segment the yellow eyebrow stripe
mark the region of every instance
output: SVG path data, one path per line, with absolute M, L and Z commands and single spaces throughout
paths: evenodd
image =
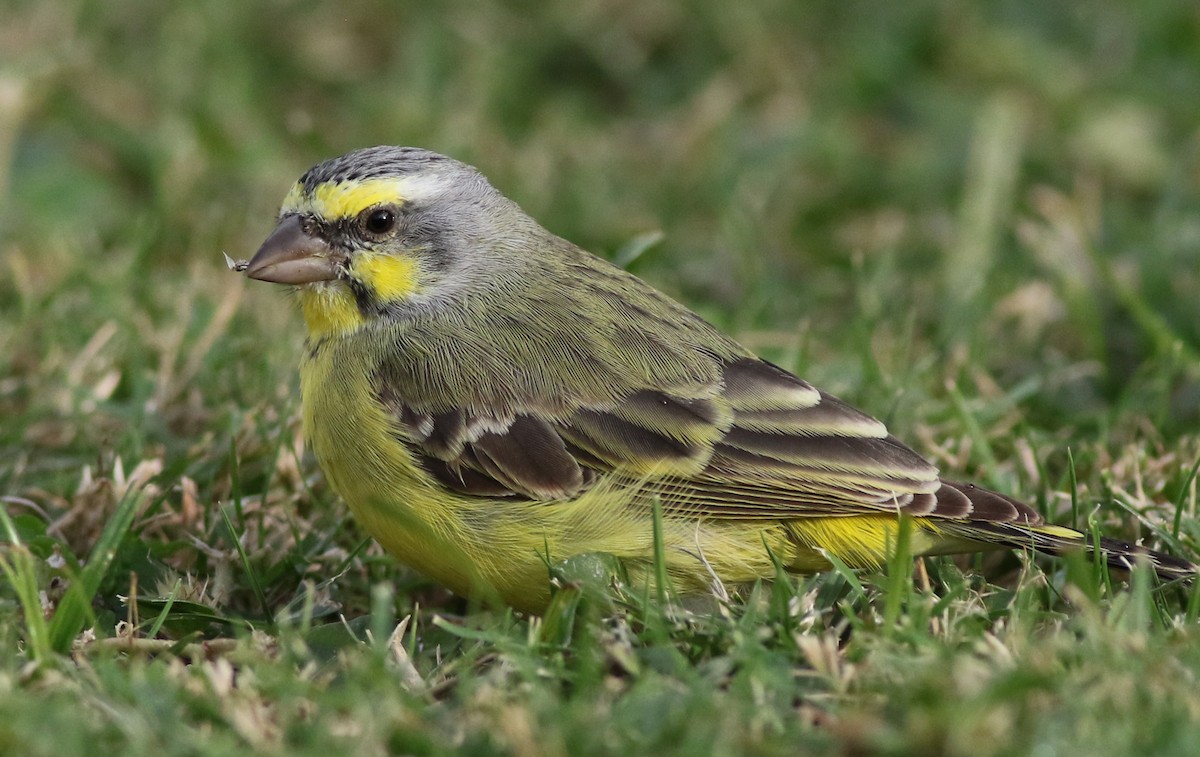
M 295 184 L 284 200 L 280 213 L 311 213 L 321 218 L 332 221 L 353 217 L 371 207 L 387 203 L 398 205 L 414 202 L 421 202 L 444 188 L 444 181 L 439 177 L 412 175 L 408 176 L 396 176 L 363 180 L 321 183 L 308 192 L 302 182 Z
M 316 186 L 310 195 L 306 197 L 303 185 L 299 183 L 292 188 L 283 204 L 283 212 L 311 212 L 324 219 L 333 220 L 354 217 L 367 208 L 386 203 L 402 204 L 407 200 L 402 191 L 404 182 L 395 178 L 386 178 L 352 182 L 326 183 Z

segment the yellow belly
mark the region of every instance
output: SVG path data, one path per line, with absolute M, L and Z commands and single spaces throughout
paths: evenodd
M 620 559 L 637 585 L 650 578 L 654 550 L 652 517 L 636 486 L 604 480 L 575 500 L 550 502 L 473 498 L 447 491 L 423 469 L 396 435 L 396 424 L 376 400 L 368 370 L 369 356 L 357 355 L 339 340 L 330 340 L 308 354 L 301 371 L 304 422 L 307 437 L 330 484 L 348 504 L 358 522 L 399 560 L 460 594 L 493 597 L 521 610 L 539 612 L 550 598 L 547 564 L 584 553 L 608 553 Z M 813 518 L 783 523 L 759 520 L 719 520 L 669 515 L 663 519 L 663 543 L 668 572 L 676 588 L 688 592 L 705 591 L 715 575 L 730 585 L 775 576 L 773 557 L 792 570 L 810 572 L 831 567 L 823 552 L 830 552 L 851 566 L 872 566 L 884 561 L 896 538 L 897 518 L 883 515 Z M 935 536 L 926 524 L 915 530 L 914 553 L 930 548 Z

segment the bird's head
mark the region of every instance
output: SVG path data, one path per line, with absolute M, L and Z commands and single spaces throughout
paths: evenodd
M 486 241 L 507 238 L 531 221 L 470 166 L 426 150 L 401 147 L 374 147 L 353 152 L 312 167 L 292 188 L 282 205 L 277 226 L 244 269 L 248 277 L 297 287 L 308 330 L 316 337 L 352 331 L 383 317 L 398 317 L 432 307 L 480 278 L 495 265 L 505 265 L 504 256 Z

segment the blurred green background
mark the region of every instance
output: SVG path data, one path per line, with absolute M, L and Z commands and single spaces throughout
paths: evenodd
M 1195 364 L 1200 328 L 1194 301 L 1200 260 L 1200 10 L 1182 3 L 757 2 L 748 4 L 593 1 L 573 3 L 45 2 L 10 2 L 0 37 L 0 145 L 3 273 L 0 277 L 0 408 L 10 421 L 32 411 L 43 421 L 73 408 L 105 368 L 115 369 L 98 406 L 117 421 L 79 430 L 89 445 L 138 435 L 180 397 L 164 364 L 185 355 L 221 300 L 241 285 L 222 269 L 221 251 L 244 258 L 256 248 L 286 187 L 311 163 L 377 142 L 426 146 L 470 162 L 550 229 L 604 256 L 644 252 L 631 267 L 760 349 L 886 415 L 897 391 L 939 386 L 972 362 L 1006 388 L 1033 379 L 1022 399 L 1043 424 L 1078 423 L 1104 430 L 1131 409 L 1176 432 L 1197 426 Z M 254 402 L 287 378 L 299 326 L 279 308 L 279 293 L 257 287 L 183 378 L 204 388 L 203 407 Z M 117 331 L 86 361 L 78 353 L 106 322 Z
M 199 616 L 206 608 L 265 619 L 319 583 L 317 607 L 353 618 L 373 607 L 372 587 L 395 586 L 398 613 L 421 601 L 426 608 L 462 608 L 368 546 L 302 453 L 296 418 L 296 365 L 303 328 L 279 288 L 248 284 L 226 270 L 222 253 L 247 259 L 271 228 L 275 209 L 290 185 L 314 162 L 375 143 L 421 145 L 472 163 L 547 228 L 640 274 L 742 339 L 747 345 L 889 422 L 895 433 L 954 473 L 1027 497 L 1059 522 L 1081 524 L 1097 501 L 1107 533 L 1196 551 L 1196 486 L 1191 474 L 1200 451 L 1200 6 L 1171 0 L 1065 2 L 166 2 L 152 0 L 4 0 L 0 7 L 0 496 L 38 558 L 47 607 L 57 602 L 49 557 L 84 558 L 132 483 L 156 479 L 92 601 L 101 635 L 111 632 L 136 587 L 161 598 L 183 585 Z M 645 679 L 653 688 L 622 700 L 621 687 L 583 688 L 565 717 L 555 678 L 547 685 L 543 649 L 508 639 L 444 660 L 437 641 L 424 647 L 418 667 L 450 673 L 468 713 L 492 712 L 473 703 L 467 674 L 497 647 L 511 669 L 529 670 L 524 707 L 565 745 L 609 727 L 592 694 L 622 713 L 612 743 L 704 748 L 722 738 L 732 754 L 763 733 L 743 726 L 777 717 L 808 734 L 793 702 L 824 702 L 788 671 L 798 665 L 866 709 L 819 732 L 853 749 L 860 743 L 927 753 L 1000 750 L 1041 735 L 1082 751 L 1141 743 L 1127 704 L 1093 705 L 1093 693 L 1132 691 L 1126 680 L 1179 693 L 1156 705 L 1160 734 L 1194 746 L 1196 739 L 1172 726 L 1198 707 L 1170 649 L 1108 636 L 1106 620 L 1071 665 L 1074 678 L 1058 674 L 1075 646 L 1070 630 L 1047 642 L 1051 651 L 1021 659 L 1029 688 L 1005 684 L 1010 650 L 1030 646 L 1021 628 L 1005 637 L 1006 594 L 932 627 L 949 629 L 943 658 L 936 641 L 918 640 L 931 655 L 888 646 L 888 630 L 873 636 L 871 598 L 847 612 L 836 575 L 810 620 L 819 632 L 843 613 L 866 618 L 851 649 L 863 672 L 826 671 L 818 654 L 826 638 L 783 662 L 742 644 L 737 626 L 648 655 Z M 60 752 L 63 738 L 94 747 L 89 723 L 107 727 L 112 746 L 143 737 L 152 745 L 170 721 L 195 719 L 197 740 L 229 738 L 230 748 L 280 743 L 271 728 L 208 730 L 209 714 L 243 701 L 181 693 L 196 689 L 166 667 L 103 665 L 77 680 L 86 699 L 123 714 L 78 722 L 75 684 L 46 687 L 65 707 L 0 695 L 0 752 L 11 728 Z M 361 711 L 386 700 L 401 729 L 387 747 L 463 745 L 459 711 L 431 709 L 415 726 L 373 658 L 348 658 L 345 689 L 314 681 L 324 711 Z M 14 691 L 31 633 L 9 588 L 0 591 L 0 694 Z M 272 708 L 311 684 L 294 674 L 307 661 L 255 668 Z M 508 709 L 464 727 L 483 743 L 546 744 L 509 727 Z M 996 709 L 1029 693 L 1015 727 L 997 734 Z M 1058 608 L 1063 597 L 1026 592 L 1013 605 Z M 687 654 L 717 662 L 698 672 L 661 662 Z M 1142 676 L 1145 648 L 1162 655 L 1158 678 Z M 181 696 L 164 721 L 142 702 Z M 272 710 L 305 738 L 302 711 Z M 685 680 L 693 696 L 686 705 L 668 696 Z M 359 686 L 379 686 L 376 699 L 359 695 Z M 921 681 L 898 694 L 893 680 Z

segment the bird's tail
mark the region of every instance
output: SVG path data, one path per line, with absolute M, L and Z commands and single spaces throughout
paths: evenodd
M 1091 554 L 1100 553 L 1109 566 L 1123 570 L 1131 570 L 1141 562 L 1149 563 L 1163 581 L 1192 580 L 1200 573 L 1200 566 L 1186 560 L 1124 541 L 1103 537 L 1096 543 L 1084 534 L 1069 528 L 1045 524 L 993 523 L 977 521 L 949 528 L 960 538 L 1020 549 L 1032 549 L 1039 552 L 1055 555 L 1083 552 Z
M 1200 571 L 1200 567 L 1184 559 L 1119 540 L 1102 537 L 1097 548 L 1105 558 L 1108 564 L 1113 567 L 1129 570 L 1140 560 L 1147 560 L 1162 580 L 1193 579 Z

